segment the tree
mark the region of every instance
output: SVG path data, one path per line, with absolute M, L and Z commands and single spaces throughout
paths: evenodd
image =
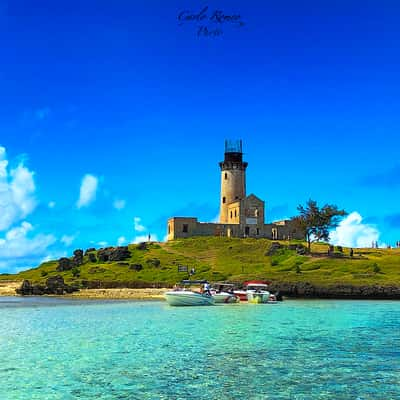
M 341 218 L 347 214 L 346 210 L 341 210 L 335 205 L 327 204 L 320 208 L 318 206 L 316 201 L 309 199 L 305 206 L 299 205 L 297 208 L 300 214 L 300 215 L 293 217 L 291 220 L 297 228 L 304 232 L 305 238 L 308 244 L 308 250 L 310 253 L 311 243 L 315 241 L 329 240 L 329 231 L 337 227 Z

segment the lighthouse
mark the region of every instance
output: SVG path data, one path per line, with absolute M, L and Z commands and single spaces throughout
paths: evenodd
M 221 171 L 221 185 L 220 208 L 220 223 L 228 223 L 228 205 L 231 203 L 240 201 L 246 198 L 246 170 L 248 163 L 243 161 L 242 140 L 225 140 L 225 146 L 224 161 L 220 162 L 219 164 Z

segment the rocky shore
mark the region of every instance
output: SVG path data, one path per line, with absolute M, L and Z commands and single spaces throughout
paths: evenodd
M 336 299 L 369 299 L 373 300 L 380 299 L 393 299 L 400 300 L 400 287 L 393 285 L 362 285 L 358 286 L 346 284 L 340 284 L 325 286 L 320 286 L 305 282 L 289 283 L 291 282 L 276 282 L 270 285 L 269 290 L 272 292 L 279 292 L 281 295 L 294 298 Z
M 28 281 L 21 282 L 13 281 L 8 281 L 0 282 L 0 296 L 27 295 L 61 295 L 75 298 L 98 299 L 123 299 L 146 300 L 164 300 L 163 293 L 169 289 L 165 288 L 83 288 L 79 289 L 65 284 L 62 278 L 58 277 L 48 278 L 48 280 L 45 285 L 36 285 L 32 284 Z M 306 282 L 275 282 L 270 285 L 269 290 L 273 293 L 279 292 L 282 296 L 293 298 L 334 299 L 387 299 L 400 300 L 400 286 L 392 285 L 358 285 L 340 284 L 325 286 L 321 286 Z

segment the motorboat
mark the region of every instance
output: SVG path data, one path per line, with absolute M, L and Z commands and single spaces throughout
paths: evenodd
M 270 293 L 267 289 L 268 287 L 268 283 L 263 281 L 246 281 L 243 285 L 243 289 L 233 291 L 235 295 L 239 296 L 241 301 L 247 301 L 251 303 L 268 303 L 270 297 Z
M 214 305 L 215 299 L 210 295 L 192 291 L 190 290 L 172 290 L 174 291 L 169 291 L 164 294 L 166 300 L 170 306 L 205 306 Z
M 267 304 L 279 304 L 278 301 L 277 297 L 276 295 L 271 293 L 267 302 Z
M 212 293 L 202 293 L 191 290 L 186 288 L 185 286 L 191 286 L 195 284 L 204 284 L 208 281 L 193 281 L 185 280 L 180 283 L 180 286 L 176 287 L 171 291 L 166 292 L 164 295 L 168 304 L 171 306 L 207 306 L 214 305 L 215 300 L 211 294 Z
M 213 297 L 216 304 L 229 304 L 236 303 L 240 301 L 239 297 L 233 293 L 233 289 L 234 285 L 233 284 L 225 283 L 216 283 L 212 285 L 211 292 L 212 297 Z

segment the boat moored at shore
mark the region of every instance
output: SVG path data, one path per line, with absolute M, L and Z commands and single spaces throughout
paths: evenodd
M 171 291 L 166 292 L 164 295 L 168 304 L 171 306 L 207 306 L 214 305 L 215 300 L 211 294 L 209 290 L 202 292 L 198 292 L 189 289 L 194 285 L 205 285 L 208 289 L 209 285 L 208 282 L 204 280 L 184 280 Z
M 167 302 L 170 306 L 207 306 L 214 305 L 214 298 L 207 294 L 203 294 L 189 290 L 175 290 L 173 291 L 169 291 L 164 294 Z
M 247 281 L 243 283 L 243 289 L 233 291 L 235 295 L 239 296 L 241 301 L 247 301 L 250 303 L 268 303 L 270 297 L 270 293 L 267 289 L 268 287 L 268 283 L 264 281 L 252 280 L 254 281 Z

